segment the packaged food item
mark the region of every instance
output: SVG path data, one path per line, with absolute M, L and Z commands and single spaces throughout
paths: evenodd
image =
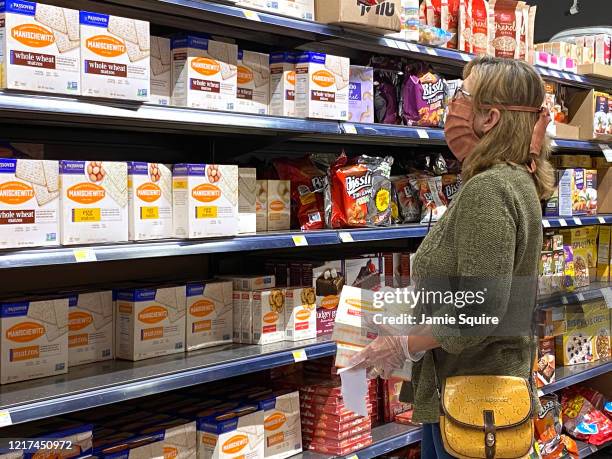
M 115 242 L 124 242 L 128 240 L 128 181 L 127 164 L 123 162 L 83 161 L 62 160 L 59 165 L 60 173 L 61 241 L 62 245 L 85 244 Z
M 562 405 L 563 423 L 564 429 L 573 437 L 593 445 L 600 445 L 604 444 L 612 439 L 612 421 L 605 416 L 602 412 L 594 408 L 590 402 L 582 395 L 578 392 L 570 389 L 563 393 L 561 401 Z
M 251 298 L 253 337 L 253 344 L 267 344 L 285 340 L 285 297 L 283 289 L 269 289 L 267 290 L 260 290 L 251 292 Z
M 608 100 L 609 98 L 608 94 L 603 92 L 595 91 L 594 94 L 595 102 L 594 125 L 594 136 L 607 134 L 608 128 L 608 118 L 609 104 Z
M 150 63 L 151 73 L 150 77 L 151 93 L 151 97 L 150 102 L 154 104 L 163 105 L 170 105 L 172 90 L 172 74 L 170 38 L 151 36 L 150 41 L 151 50 Z
M 459 37 L 462 36 L 463 30 L 462 16 L 465 14 L 465 0 L 448 0 L 441 3 L 441 14 L 440 18 L 441 22 L 441 28 L 446 31 L 453 34 L 452 38 L 445 44 L 445 47 L 455 49 L 459 49 Z
M 238 168 L 238 234 L 246 234 L 255 233 L 257 228 L 257 223 L 256 214 L 257 210 L 256 195 L 256 188 L 257 184 L 256 177 L 256 169 L 252 168 Z
M 385 286 L 399 288 L 407 287 L 410 282 L 410 254 L 405 252 L 383 252 L 384 274 Z
M 594 40 L 595 62 L 601 64 L 606 65 L 610 65 L 611 50 L 612 42 L 612 36 L 607 34 L 599 34 L 594 36 Z
M 308 51 L 296 56 L 295 111 L 296 117 L 338 120 L 347 120 L 349 109 L 349 77 L 350 59 L 332 55 Z
M 391 177 L 393 187 L 397 193 L 399 208 L 400 223 L 406 223 L 419 222 L 421 215 L 421 206 L 419 197 L 410 182 L 410 178 L 407 176 Z
M 489 22 L 488 27 L 491 31 L 489 36 L 488 49 L 488 54 L 497 57 L 518 59 L 520 55 L 520 39 L 522 19 L 522 7 L 521 2 L 510 0 L 489 0 Z
M 291 216 L 297 219 L 296 225 L 303 231 L 319 229 L 324 229 L 324 196 L 325 172 L 319 169 L 309 157 L 305 157 L 296 160 L 286 159 L 278 159 L 273 161 L 275 169 L 280 179 L 290 181 L 291 189 Z
M 0 58 L 3 68 L 1 85 L 3 88 L 75 95 L 80 95 L 80 51 L 79 11 L 30 1 L 7 1 L 2 6 L 0 13 L 1 20 L 0 35 L 4 52 Z
M 555 381 L 555 341 L 553 337 L 546 337 L 538 339 L 538 346 L 535 367 L 533 373 L 537 387 L 542 387 Z
M 238 167 L 233 165 L 197 164 L 176 164 L 173 170 L 173 207 L 175 236 L 181 238 L 195 238 L 229 236 L 236 235 L 238 231 Z
M 343 264 L 342 271 L 345 277 L 345 285 L 357 287 L 364 289 L 375 291 L 380 289 L 382 285 L 382 261 L 380 257 L 374 254 L 351 258 L 343 259 Z
M 377 157 L 361 156 L 354 161 L 349 162 L 344 152 L 330 168 L 330 192 L 325 194 L 329 204 L 326 203 L 326 216 L 329 220 L 329 226 L 333 228 L 373 226 L 388 226 L 391 222 L 391 190 L 390 171 L 393 161 L 391 157 L 381 158 Z
M 472 25 L 471 44 L 472 52 L 477 55 L 487 54 L 488 52 L 489 34 L 494 31 L 489 29 L 489 2 L 486 0 L 471 0 L 471 9 Z M 469 5 L 467 10 L 470 11 Z
M 280 391 L 258 397 L 254 401 L 258 401 L 260 409 L 264 411 L 264 429 L 265 433 L 264 454 L 264 458 L 283 459 L 298 454 L 302 451 L 302 436 L 300 418 L 299 392 L 287 390 L 288 391 Z
M 236 110 L 240 112 L 250 113 L 264 115 L 268 114 L 270 101 L 270 56 L 267 54 L 238 49 L 237 73 L 237 89 Z
M 234 291 L 250 291 L 255 290 L 268 289 L 276 287 L 276 279 L 274 275 L 249 275 L 245 276 L 227 275 L 218 275 L 217 278 L 231 280 L 232 282 Z
M 150 435 L 162 438 L 162 457 L 189 458 L 197 458 L 197 431 L 196 422 L 183 419 L 174 419 L 169 421 L 150 426 L 139 431 L 138 434 L 143 435 Z
M 337 456 L 345 455 L 357 450 L 362 449 L 368 446 L 373 442 L 371 436 L 361 436 L 356 439 L 352 442 L 344 442 L 338 447 L 329 445 L 317 444 L 310 444 L 308 447 L 309 450 L 313 450 L 317 452 L 317 453 L 326 454 Z
M 411 186 L 417 191 L 421 204 L 421 223 L 426 223 L 430 221 L 436 221 L 446 212 L 448 201 L 442 189 L 442 177 L 438 176 L 432 176 L 417 174 L 412 174 L 409 176 Z
M 68 334 L 69 366 L 73 366 L 112 359 L 114 354 L 113 312 L 112 291 L 101 291 L 103 292 L 82 293 L 69 296 L 68 324 Z
M 0 371 L 0 383 L 4 384 L 66 373 L 68 368 L 68 297 L 59 299 L 5 302 L 0 303 L 1 360 Z
M 447 93 L 448 89 L 442 77 L 431 70 L 427 65 L 419 63 L 407 66 L 406 70 L 409 75 L 404 81 L 401 92 L 402 104 L 401 102 L 403 120 L 405 124 L 427 127 L 443 127 L 444 118 L 446 109 Z
M 290 200 L 290 196 L 291 184 L 289 180 L 268 180 L 267 187 L 267 231 L 289 230 L 290 226 L 290 211 L 291 207 Z
M 224 110 L 233 111 L 236 107 L 237 81 L 237 65 L 238 47 L 233 44 L 212 40 L 203 35 L 181 33 L 173 36 L 171 40 L 172 62 L 172 79 L 173 83 L 172 96 L 173 105 L 183 106 L 208 110 Z
M 590 284 L 590 278 L 589 265 L 594 263 L 593 256 L 588 247 L 589 233 L 585 226 L 577 228 L 564 229 L 559 232 L 563 237 L 564 244 L 569 244 L 572 249 L 572 254 L 574 274 L 574 287 L 582 287 Z M 589 258 L 591 255 L 591 261 Z
M 453 38 L 453 34 L 444 30 L 440 28 L 429 25 L 421 24 L 419 26 L 419 43 L 426 45 L 433 46 L 438 46 L 440 47 L 445 45 Z
M 232 281 L 207 282 L 187 283 L 186 288 L 186 350 L 189 351 L 233 342 L 233 318 Z
M 116 358 L 136 361 L 153 357 L 181 352 L 185 351 L 185 322 L 186 288 L 184 285 L 174 287 L 125 289 L 116 291 L 116 311 L 115 315 L 116 345 Z
M 316 326 L 316 297 L 314 288 L 310 287 L 298 287 L 294 288 L 289 288 L 285 290 L 285 341 L 298 341 L 308 339 L 316 338 L 317 333 Z
M 129 240 L 146 240 L 168 238 L 173 237 L 172 199 L 172 173 L 169 167 L 163 164 L 140 162 L 128 162 L 128 195 L 129 217 Z
M 264 425 L 265 413 L 255 404 L 250 404 L 235 409 L 207 416 L 198 416 L 197 421 L 198 459 L 229 459 L 240 455 L 246 458 L 265 457 L 265 432 Z
M 421 11 L 420 16 L 426 20 L 424 21 L 420 21 L 424 24 L 435 27 L 440 28 L 442 23 L 441 21 L 442 11 L 443 6 L 447 8 L 447 0 L 424 0 L 420 6 Z
M 350 68 L 349 94 L 349 111 L 348 120 L 351 121 L 365 123 L 374 123 L 374 71 L 372 67 L 355 66 L 351 65 Z
M 59 213 L 60 209 L 59 198 L 58 162 L 47 160 L 7 159 L 0 159 L 0 248 L 13 248 L 39 246 L 52 246 L 59 244 Z
M 397 415 L 405 412 L 411 409 L 411 404 L 402 402 L 399 399 L 401 388 L 404 382 L 402 379 L 396 378 L 390 378 L 390 379 L 382 381 L 383 387 L 384 413 L 384 422 L 394 422 Z
M 398 87 L 400 87 L 400 79 L 397 71 L 375 68 L 374 75 L 374 79 L 376 83 L 374 87 L 374 108 L 375 122 L 386 124 L 400 124 L 399 107 Z
M 314 20 L 315 16 L 315 0 L 291 0 L 280 2 L 269 2 L 265 0 L 237 0 L 236 5 L 288 16 L 297 18 L 299 19 Z
M 125 100 L 148 101 L 150 94 L 150 45 L 149 22 L 85 11 L 80 11 L 81 69 L 81 91 L 83 95 Z
M 568 457 L 575 459 L 579 457 L 575 441 L 562 434 L 561 411 L 561 407 L 556 395 L 553 394 L 540 397 L 540 409 L 537 415 L 534 419 L 534 427 L 537 446 L 542 459 L 558 459 Z
M 601 282 L 609 282 L 610 266 L 610 254 L 611 232 L 611 227 L 608 225 L 601 225 L 599 228 L 598 242 L 597 247 L 597 271 L 596 281 Z
M 270 107 L 269 114 L 275 116 L 286 116 L 291 117 L 296 116 L 295 107 L 296 63 L 296 54 L 289 52 L 283 52 L 281 53 L 272 53 L 270 56 Z
M 345 283 L 345 279 L 342 270 L 342 261 L 332 261 L 324 262 L 313 268 L 312 276 L 313 280 L 313 287 L 315 288 L 317 312 L 317 335 L 325 334 L 332 331 L 336 314 L 340 294 Z

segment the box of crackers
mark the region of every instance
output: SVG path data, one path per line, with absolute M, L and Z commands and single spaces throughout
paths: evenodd
M 127 164 L 122 162 L 83 161 L 63 160 L 60 163 L 60 201 L 61 207 L 60 214 L 61 244 L 65 245 L 98 243 L 124 242 L 128 240 L 128 183 Z
M 68 368 L 68 298 L 42 299 L 4 302 L 0 303 L 0 383 L 4 384 L 66 373 Z
M 42 160 L 12 159 L 0 159 L 0 248 L 13 248 L 39 246 L 53 246 L 59 244 L 59 225 L 60 205 L 59 194 L 58 161 Z
M 149 23 L 144 21 L 85 11 L 80 11 L 81 69 L 81 76 L 82 94 L 87 96 L 127 100 L 148 101 L 150 94 L 150 42 Z
M 171 58 L 170 39 L 162 37 L 152 36 L 150 38 L 151 53 L 150 58 L 150 70 L 151 68 L 150 82 L 151 92 L 150 103 L 160 105 L 170 105 L 172 90 L 172 73 Z
M 0 36 L 3 52 L 0 56 L 2 67 L 2 88 L 75 95 L 80 95 L 80 42 L 79 11 L 40 3 L 21 0 L 3 2 L 0 11 Z

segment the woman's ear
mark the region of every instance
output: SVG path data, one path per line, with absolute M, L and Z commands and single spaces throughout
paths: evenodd
M 484 118 L 482 125 L 483 134 L 488 132 L 496 126 L 501 118 L 501 114 L 499 109 L 495 108 L 489 109 Z

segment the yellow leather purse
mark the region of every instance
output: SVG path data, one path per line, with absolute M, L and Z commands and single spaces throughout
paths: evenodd
M 441 400 L 440 428 L 444 447 L 448 454 L 461 459 L 513 459 L 526 457 L 530 452 L 534 438 L 532 393 L 528 381 L 520 377 L 504 376 L 456 376 L 446 378 L 442 389 Z

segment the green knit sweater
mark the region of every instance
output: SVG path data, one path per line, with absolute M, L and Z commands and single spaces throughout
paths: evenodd
M 404 384 L 400 399 L 414 402 L 414 418 L 415 422 L 430 423 L 439 422 L 439 405 L 434 376 L 434 356 L 438 376 L 442 385 L 445 377 L 461 375 L 503 375 L 529 377 L 532 365 L 532 341 L 529 328 L 534 311 L 537 285 L 538 262 L 542 244 L 541 207 L 532 177 L 524 168 L 500 164 L 474 177 L 465 183 L 441 219 L 435 223 L 415 254 L 412 273 L 417 289 L 433 282 L 438 285 L 441 279 L 451 279 L 453 290 L 468 290 L 483 287 L 487 292 L 483 304 L 458 308 L 453 304 L 441 306 L 433 315 L 440 316 L 447 314 L 458 317 L 462 312 L 474 317 L 483 313 L 500 319 L 500 325 L 491 324 L 461 329 L 445 324 L 432 326 L 433 335 L 440 344 L 440 348 L 428 352 L 413 368 L 412 384 Z M 419 318 L 421 312 L 429 310 L 419 304 L 415 311 Z

